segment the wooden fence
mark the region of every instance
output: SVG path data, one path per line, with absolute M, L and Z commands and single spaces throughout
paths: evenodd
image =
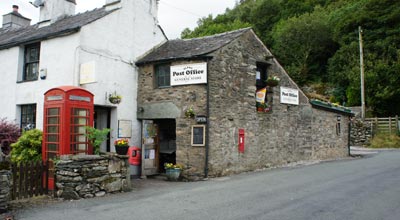
M 28 198 L 36 196 L 43 195 L 48 193 L 48 168 L 46 164 L 42 162 L 31 162 L 33 163 L 17 164 L 12 164 L 12 170 L 13 186 L 11 196 L 12 200 L 19 199 Z
M 380 133 L 397 134 L 399 131 L 399 123 L 398 116 L 394 116 L 396 117 L 378 118 L 365 118 L 364 122 L 370 122 L 372 126 L 371 127 L 373 136 L 374 134 Z

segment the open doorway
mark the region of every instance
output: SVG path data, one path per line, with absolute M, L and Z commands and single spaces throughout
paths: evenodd
M 158 132 L 159 154 L 159 171 L 160 173 L 164 173 L 165 171 L 164 167 L 164 163 L 171 163 L 175 164 L 176 162 L 176 121 L 173 119 L 162 119 L 160 120 L 155 120 L 154 123 L 158 125 Z
M 104 107 L 100 106 L 95 106 L 94 109 L 94 128 L 99 129 L 110 128 L 111 124 L 111 108 Z M 100 151 L 103 152 L 110 152 L 110 146 L 111 148 L 110 139 L 110 132 L 108 135 L 107 141 L 103 142 L 100 147 Z

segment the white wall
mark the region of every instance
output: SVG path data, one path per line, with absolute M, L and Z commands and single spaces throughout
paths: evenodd
M 117 108 L 112 110 L 111 125 L 112 131 L 111 135 L 113 141 L 117 138 L 118 120 L 132 120 L 132 137 L 129 144 L 133 145 L 140 146 L 140 122 L 136 120 L 137 100 L 137 70 L 135 65 L 136 57 L 140 56 L 147 51 L 165 40 L 165 38 L 155 22 L 154 17 L 149 11 L 154 12 L 154 7 L 148 2 L 155 2 L 155 0 L 128 1 L 126 0 L 121 3 L 122 7 L 117 11 L 86 26 L 81 29 L 81 46 L 79 50 L 79 58 L 80 64 L 95 61 L 96 83 L 82 85 L 82 87 L 87 89 L 95 94 L 95 105 L 116 106 Z M 114 92 L 123 96 L 122 101 L 119 105 L 113 105 L 108 102 L 107 95 Z
M 18 65 L 20 49 L 19 47 L 14 47 L 9 49 L 0 50 L 0 74 L 1 78 L 0 83 L 0 92 L 1 96 L 0 101 L 0 118 L 6 118 L 9 120 L 16 121 L 16 107 L 15 103 L 16 95 L 16 85 L 17 79 Z
M 44 93 L 48 90 L 52 88 L 64 85 L 72 85 L 73 81 L 74 64 L 76 61 L 75 49 L 78 45 L 79 35 L 77 34 L 67 36 L 44 41 L 41 42 L 40 57 L 39 69 L 47 69 L 47 77 L 44 81 L 40 78 L 36 81 L 17 83 L 16 88 L 14 106 L 24 104 L 31 104 L 36 103 L 37 105 L 36 128 L 43 130 L 43 111 Z

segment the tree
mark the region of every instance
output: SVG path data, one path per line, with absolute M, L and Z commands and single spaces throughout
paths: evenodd
M 331 33 L 328 21 L 328 14 L 323 11 L 322 8 L 318 8 L 312 13 L 308 13 L 295 17 L 280 21 L 274 28 L 273 37 L 275 43 L 274 48 L 275 55 L 282 61 L 289 73 L 296 82 L 302 84 L 316 78 L 326 78 L 324 73 L 322 64 L 326 63 L 331 53 L 337 49 L 331 37 Z
M 8 155 L 11 150 L 10 146 L 11 144 L 16 142 L 20 136 L 21 134 L 21 130 L 17 124 L 10 122 L 5 118 L 0 118 L 0 146 L 1 148 L 0 153 L 7 155 Z

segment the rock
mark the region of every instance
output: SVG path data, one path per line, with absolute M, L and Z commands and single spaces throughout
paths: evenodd
M 67 191 L 63 191 L 61 195 L 61 197 L 67 200 L 76 200 L 80 199 L 80 197 L 77 192 L 73 191 L 69 191 L 69 190 Z
M 94 196 L 98 197 L 102 197 L 107 193 L 104 191 L 100 191 L 94 194 L 96 195 Z
M 74 172 L 67 171 L 61 170 L 62 171 L 58 171 L 57 174 L 65 176 L 69 176 L 74 177 L 79 176 L 79 174 Z
M 121 179 L 118 179 L 114 181 L 109 183 L 105 183 L 103 187 L 106 191 L 106 192 L 110 192 L 121 191 L 122 187 L 122 183 Z
M 92 194 L 86 194 L 85 193 L 84 198 L 93 198 L 95 196 Z

